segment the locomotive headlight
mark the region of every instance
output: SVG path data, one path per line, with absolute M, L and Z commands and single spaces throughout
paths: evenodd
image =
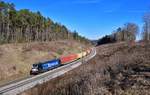
M 36 68 L 32 68 L 32 69 L 33 72 L 37 72 L 39 70 Z

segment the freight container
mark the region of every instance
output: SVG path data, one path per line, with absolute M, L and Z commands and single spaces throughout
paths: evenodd
M 67 56 L 61 57 L 60 58 L 61 64 L 65 64 L 76 60 L 78 59 L 78 55 L 76 54 L 72 54 Z
M 80 58 L 81 58 L 87 55 L 87 52 L 82 52 L 77 54 L 79 59 Z
M 82 52 L 83 57 L 87 55 L 87 52 Z
M 82 58 L 83 54 L 82 56 L 82 53 L 78 53 L 77 55 L 79 56 L 76 58 L 79 58 L 77 59 Z
M 90 49 L 89 50 L 88 48 L 87 53 L 90 54 Z

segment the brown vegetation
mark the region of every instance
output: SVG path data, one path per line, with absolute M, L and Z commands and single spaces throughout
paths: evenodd
M 143 44 L 139 43 L 135 44 L 134 43 L 130 45 L 127 43 L 119 43 L 117 44 L 113 44 L 105 45 L 97 47 L 97 53 L 96 57 L 91 60 L 86 64 L 84 64 L 78 68 L 71 71 L 62 76 L 52 80 L 42 85 L 38 85 L 32 89 L 29 90 L 21 94 L 24 95 L 150 95 L 150 61 L 150 44 Z
M 42 61 L 45 61 L 50 60 L 54 58 L 58 58 L 61 55 L 67 55 L 71 53 L 75 53 L 80 51 L 81 49 L 81 44 L 78 43 L 74 41 L 70 41 L 66 40 L 67 41 L 63 41 L 45 42 L 39 42 L 30 43 L 18 44 L 11 44 L 1 45 L 0 48 L 0 84 L 3 83 L 7 82 L 7 81 L 15 79 L 20 77 L 24 77 L 29 75 L 29 72 L 31 68 L 32 64 Z

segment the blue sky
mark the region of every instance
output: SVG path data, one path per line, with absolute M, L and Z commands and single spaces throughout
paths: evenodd
M 107 34 L 111 34 L 113 30 L 114 30 L 120 26 L 123 26 L 124 23 L 131 22 L 138 24 L 141 28 L 143 24 L 142 18 L 144 14 L 150 10 L 150 1 L 148 0 L 5 0 L 3 1 L 10 2 L 11 2 L 15 4 L 17 9 L 29 9 L 33 11 L 40 11 L 44 16 L 49 17 L 53 20 L 60 23 L 66 25 L 71 31 L 75 30 L 81 35 L 86 37 L 90 39 L 97 39 Z

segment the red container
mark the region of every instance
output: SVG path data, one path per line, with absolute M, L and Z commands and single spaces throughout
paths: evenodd
M 61 64 L 65 64 L 73 61 L 77 59 L 78 57 L 78 55 L 76 54 L 70 54 L 72 55 L 65 56 L 60 58 Z

